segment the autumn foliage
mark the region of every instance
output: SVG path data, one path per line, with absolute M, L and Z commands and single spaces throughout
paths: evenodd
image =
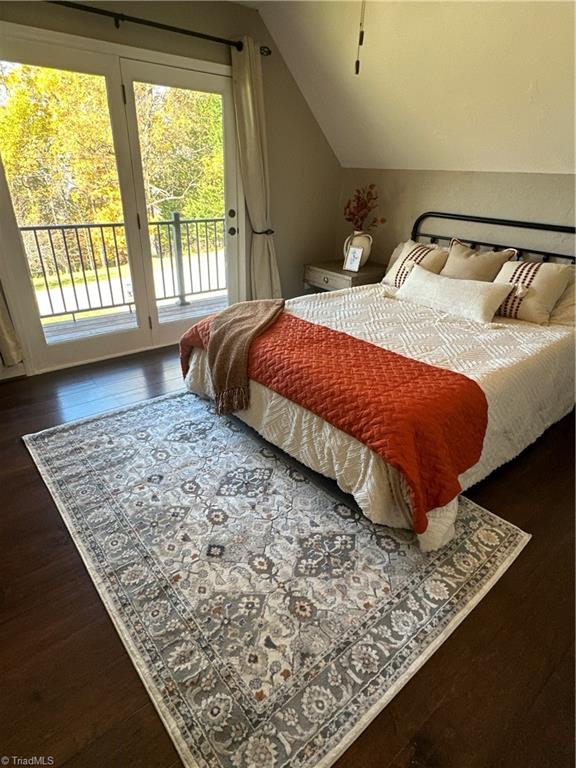
M 108 105 L 108 94 L 104 77 L 37 66 L 0 62 L 0 150 L 19 226 L 119 222 L 124 219 Z M 218 95 L 182 88 L 171 88 L 137 82 L 133 86 L 137 114 L 139 148 L 142 161 L 148 217 L 152 220 L 168 220 L 176 210 L 185 218 L 216 218 L 224 215 L 224 198 L 222 98 Z

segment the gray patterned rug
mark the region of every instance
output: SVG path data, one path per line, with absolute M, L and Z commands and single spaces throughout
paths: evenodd
M 530 537 L 510 524 L 462 498 L 455 539 L 439 553 L 421 554 L 410 533 L 375 525 L 313 483 L 233 419 L 217 417 L 206 403 L 187 393 L 162 398 L 25 437 L 27 445 L 53 497 L 122 640 L 186 766 L 197 768 L 321 768 L 329 767 L 469 613 L 518 555 Z

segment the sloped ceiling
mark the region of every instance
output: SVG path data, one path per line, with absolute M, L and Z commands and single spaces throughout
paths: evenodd
M 365 22 L 365 42 L 361 52 L 361 73 L 353 74 L 361 2 L 255 2 L 262 17 L 341 164 L 346 167 L 433 170 L 514 171 L 553 173 L 574 173 L 574 4 L 570 2 L 367 2 Z

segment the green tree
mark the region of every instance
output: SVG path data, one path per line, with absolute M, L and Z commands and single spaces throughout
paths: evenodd
M 222 102 L 220 95 L 177 88 L 169 88 L 136 82 L 135 91 L 139 138 L 145 182 L 148 214 L 151 219 L 168 219 L 175 210 L 187 218 L 212 218 L 223 216 L 224 200 Z
M 0 148 L 19 225 L 79 223 L 99 221 L 122 221 L 122 212 L 110 125 L 106 117 L 107 97 L 104 79 L 95 76 L 25 65 L 5 66 L 0 67 L 0 80 L 4 93 L 3 103 L 0 107 Z
M 18 222 L 22 226 L 121 222 L 123 217 L 115 153 L 108 111 L 108 100 L 105 79 L 99 76 L 41 67 L 0 62 L 0 149 Z M 143 166 L 149 220 L 167 220 L 177 210 L 183 218 L 213 218 L 223 216 L 224 198 L 222 99 L 220 95 L 139 83 L 135 87 L 139 142 Z M 67 256 L 61 234 L 55 245 L 60 268 L 67 270 Z M 93 261 L 104 261 L 103 243 L 95 249 Z M 27 250 L 33 268 L 40 269 L 33 247 Z M 125 261 L 126 253 L 123 247 L 121 255 Z M 75 269 L 80 267 L 76 256 Z

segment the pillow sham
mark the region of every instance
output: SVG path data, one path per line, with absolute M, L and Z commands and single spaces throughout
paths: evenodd
M 504 264 L 500 271 L 495 279 L 495 283 L 507 283 L 514 286 L 514 290 L 509 294 L 498 310 L 498 315 L 505 317 L 517 319 L 541 325 L 549 323 L 552 311 L 560 298 L 567 288 L 570 277 L 570 267 L 560 264 L 524 261 Z
M 567 287 L 555 306 L 550 316 L 550 324 L 565 325 L 576 325 L 576 287 L 575 283 L 576 273 L 576 265 L 568 265 L 569 274 L 569 278 Z
M 517 249 L 510 248 L 500 251 L 478 251 L 463 244 L 458 239 L 452 239 L 447 261 L 440 274 L 447 277 L 490 282 L 494 280 L 504 264 L 517 255 Z
M 419 243 L 409 240 L 404 245 L 401 252 L 383 278 L 382 283 L 393 286 L 398 287 L 402 286 L 415 264 L 419 264 L 428 271 L 435 273 L 439 273 L 444 265 L 448 256 L 448 251 L 435 245 Z
M 392 267 L 397 260 L 407 242 L 401 242 L 396 246 L 391 255 L 388 261 L 386 269 L 386 273 L 389 272 Z
M 479 281 L 450 278 L 432 273 L 416 264 L 412 269 L 409 276 L 396 294 L 396 299 L 405 299 L 429 308 L 441 310 L 453 315 L 484 323 L 490 322 L 498 308 L 512 289 L 511 285 Z

